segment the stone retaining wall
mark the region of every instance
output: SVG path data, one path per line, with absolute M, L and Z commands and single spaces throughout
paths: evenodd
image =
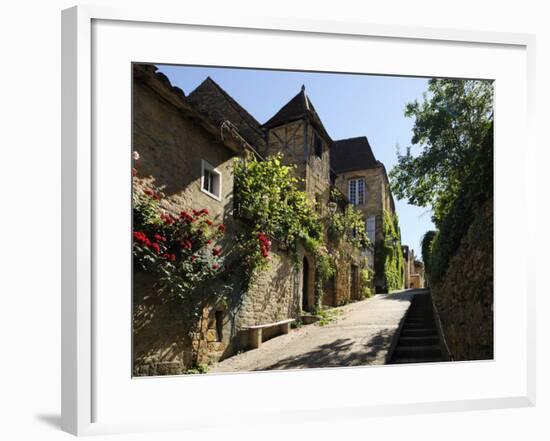
M 477 214 L 466 235 L 463 239 L 457 252 L 451 259 L 448 269 L 443 280 L 431 287 L 432 296 L 439 313 L 445 337 L 454 360 L 480 360 L 493 358 L 493 201 L 491 198 Z

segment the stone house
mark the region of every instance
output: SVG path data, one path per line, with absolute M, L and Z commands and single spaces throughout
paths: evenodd
M 334 187 L 333 173 L 331 173 L 331 159 L 330 152 L 334 143 L 324 126 L 303 85 L 301 90 L 267 121 L 263 126 L 266 136 L 265 149 L 261 152 L 266 156 L 283 152 L 283 161 L 287 164 L 296 166 L 296 175 L 302 179 L 301 186 L 321 217 L 327 217 L 331 191 Z M 359 272 L 363 265 L 366 250 L 362 250 L 363 254 L 358 250 L 340 243 L 333 243 L 326 237 L 331 254 L 339 256 L 335 276 L 324 285 L 323 304 L 334 306 L 361 298 Z M 313 303 L 313 291 L 311 288 L 308 296 L 303 297 L 303 309 L 308 310 Z M 302 267 L 314 268 L 314 257 L 306 253 Z M 315 279 L 310 275 L 312 284 Z
M 423 262 L 416 260 L 415 259 L 413 264 L 414 268 L 414 273 L 411 277 L 411 288 L 420 288 L 420 289 L 425 287 L 424 266 Z
M 411 252 L 414 253 L 414 251 L 409 249 L 408 245 L 403 245 L 402 247 L 404 263 L 404 287 L 409 289 L 410 285 L 410 276 L 413 271 L 412 272 L 411 263 Z
M 404 284 L 405 288 L 414 289 L 420 289 L 425 287 L 424 270 L 424 263 L 416 259 L 415 252 L 406 245 L 401 248 L 403 249 L 404 265 Z
M 139 152 L 138 185 L 146 186 L 151 183 L 164 187 L 165 197 L 160 201 L 162 209 L 175 214 L 187 210 L 207 208 L 213 220 L 226 226 L 223 248 L 230 248 L 233 235 L 244 226 L 233 211 L 233 165 L 236 158 L 248 153 L 260 158 L 282 151 L 286 163 L 295 164 L 297 176 L 303 179 L 302 188 L 321 216 L 326 216 L 331 188 L 334 188 L 335 176 L 331 166 L 331 150 L 334 144 L 324 127 L 304 88 L 269 120 L 262 125 L 209 77 L 187 96 L 152 65 L 133 64 L 133 98 L 132 149 Z M 297 318 L 315 306 L 316 258 L 299 245 L 297 252 L 299 267 L 287 250 L 279 248 L 274 240 L 269 267 L 244 291 L 237 282 L 228 305 L 212 305 L 204 310 L 198 332 L 188 335 L 183 334 L 176 315 L 155 293 L 155 281 L 149 274 L 135 271 L 133 278 L 133 375 L 179 374 L 198 363 L 206 363 L 228 357 L 240 350 L 258 346 L 263 341 L 281 332 L 288 332 L 288 320 Z M 329 249 L 337 258 L 337 275 L 325 285 L 324 304 L 338 305 L 361 297 L 360 271 L 365 263 L 365 254 L 373 250 L 360 250 L 347 244 L 333 244 L 329 242 Z M 258 332 L 258 326 L 273 325 Z
M 331 167 L 336 175 L 335 185 L 364 216 L 368 236 L 376 250 L 379 244 L 387 240 L 385 236 L 383 226 L 384 212 L 395 215 L 395 204 L 390 188 L 388 176 L 384 165 L 375 158 L 367 137 L 363 136 L 334 141 L 330 153 Z M 378 292 L 383 290 L 384 283 L 382 274 L 375 274 L 374 282 Z M 380 257 L 375 251 L 374 256 L 374 266 L 376 267 Z

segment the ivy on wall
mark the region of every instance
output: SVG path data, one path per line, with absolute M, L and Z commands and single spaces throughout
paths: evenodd
M 384 240 L 380 241 L 376 244 L 376 254 L 381 257 L 375 261 L 376 265 L 375 270 L 377 274 L 382 275 L 383 285 L 382 290 L 386 292 L 403 288 L 404 272 L 404 262 L 397 214 L 392 215 L 388 211 L 384 211 L 382 221 L 383 234 Z

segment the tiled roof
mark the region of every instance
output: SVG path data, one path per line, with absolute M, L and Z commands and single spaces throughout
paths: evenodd
M 225 121 L 229 121 L 236 127 L 243 138 L 256 149 L 263 147 L 265 142 L 262 128 L 259 122 L 250 114 L 222 88 L 211 78 L 207 77 L 195 90 L 188 95 L 188 99 L 195 107 L 200 112 L 206 115 L 212 120 L 220 125 Z
M 301 91 L 287 103 L 271 118 L 263 125 L 266 128 L 270 128 L 282 125 L 305 117 L 309 119 L 311 124 L 325 137 L 328 142 L 332 141 L 313 105 L 311 101 L 305 92 L 305 86 L 302 86 Z
M 377 167 L 381 165 L 376 159 L 373 153 L 367 138 L 363 136 L 335 141 L 334 142 L 330 151 L 331 168 L 338 174 L 345 172 L 351 171 L 368 169 Z

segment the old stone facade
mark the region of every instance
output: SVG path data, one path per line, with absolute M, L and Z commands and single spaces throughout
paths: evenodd
M 414 250 L 409 248 L 406 244 L 401 248 L 403 249 L 404 265 L 404 284 L 405 288 L 412 289 L 421 289 L 425 287 L 424 265 L 421 261 L 417 260 Z
M 386 170 L 383 164 L 375 158 L 367 137 L 357 137 L 343 140 L 335 141 L 330 151 L 332 168 L 336 175 L 335 186 L 354 204 L 355 208 L 363 213 L 369 238 L 377 250 L 377 245 L 386 241 L 383 226 L 384 212 L 395 215 L 395 206 Z M 382 274 L 375 274 L 374 282 L 378 291 L 382 290 L 384 283 Z M 376 267 L 381 256 L 374 252 L 374 266 Z
M 304 88 L 263 126 L 258 122 L 216 83 L 209 78 L 187 96 L 152 65 L 135 64 L 133 74 L 133 150 L 139 151 L 138 185 L 153 184 L 164 187 L 165 198 L 160 202 L 163 209 L 176 214 L 183 210 L 207 208 L 214 221 L 225 224 L 226 231 L 223 248 L 231 248 L 232 238 L 243 226 L 233 212 L 233 165 L 235 159 L 248 152 L 260 158 L 280 152 L 286 164 L 296 164 L 296 173 L 306 194 L 321 216 L 326 216 L 331 189 L 335 182 L 331 162 L 331 150 L 335 144 L 327 133 Z M 314 256 L 299 246 L 295 257 L 278 246 L 275 240 L 268 269 L 263 271 L 245 291 L 237 282 L 228 305 L 211 305 L 204 310 L 197 332 L 188 335 L 182 332 L 180 317 L 155 291 L 155 280 L 149 274 L 135 271 L 133 281 L 134 318 L 133 323 L 133 375 L 180 374 L 195 365 L 219 360 L 249 347 L 247 327 L 272 323 L 291 318 L 297 318 L 315 305 L 316 264 Z M 365 266 L 365 256 L 372 250 L 360 250 L 348 244 L 334 244 L 326 240 L 337 263 L 337 275 L 325 284 L 323 302 L 328 305 L 338 305 L 361 298 L 362 287 L 360 272 Z M 367 170 L 379 187 L 371 192 L 382 208 L 393 207 L 391 197 L 387 197 L 387 181 L 375 171 Z M 206 189 L 204 184 L 207 174 L 215 174 L 214 186 Z M 263 338 L 271 338 L 270 332 L 266 332 Z M 301 263 L 297 266 L 294 257 Z

